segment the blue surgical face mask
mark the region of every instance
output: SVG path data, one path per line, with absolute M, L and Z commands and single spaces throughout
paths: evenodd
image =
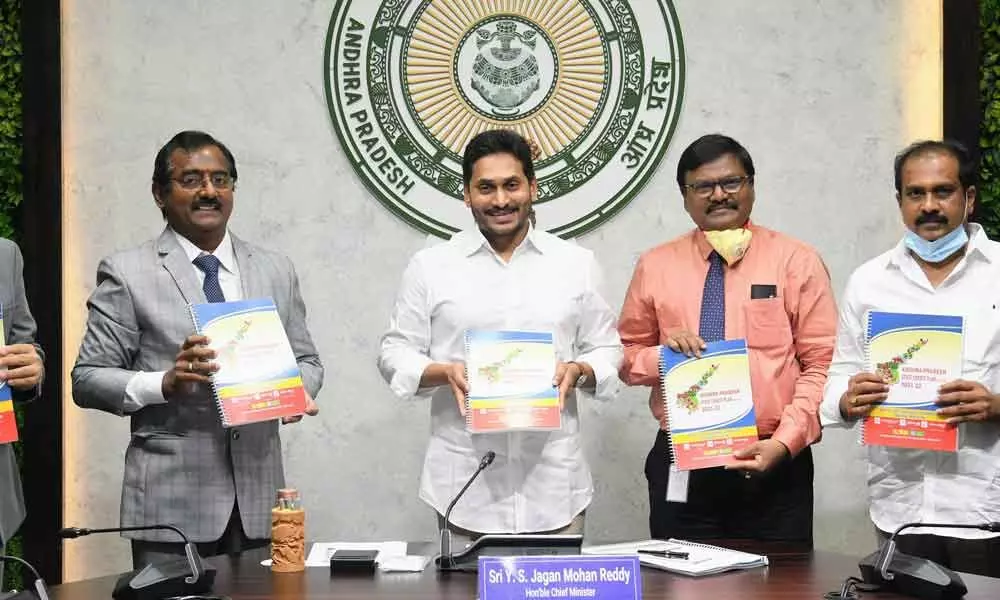
M 904 241 L 906 247 L 926 262 L 933 263 L 940 263 L 962 249 L 967 243 L 969 239 L 964 222 L 944 236 L 933 241 L 928 241 L 909 229 L 905 232 Z

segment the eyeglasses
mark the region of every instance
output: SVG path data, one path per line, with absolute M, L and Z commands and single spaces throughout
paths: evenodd
M 937 201 L 945 201 L 951 199 L 961 187 L 950 185 L 940 185 L 929 188 L 919 187 L 921 186 L 908 187 L 904 190 L 903 195 L 908 201 L 923 202 L 928 193 Z
M 234 178 L 227 172 L 221 171 L 211 172 L 188 171 L 181 174 L 181 176 L 173 179 L 181 188 L 188 190 L 196 190 L 203 187 L 206 177 L 214 188 L 222 190 L 227 190 L 232 188 L 234 184 Z
M 711 196 L 717 186 L 721 188 L 723 192 L 730 194 L 734 194 L 739 192 L 747 182 L 752 180 L 752 176 L 746 175 L 744 176 L 734 176 L 712 181 L 701 181 L 690 184 L 685 184 L 681 187 L 688 191 L 692 191 L 698 197 L 706 198 Z

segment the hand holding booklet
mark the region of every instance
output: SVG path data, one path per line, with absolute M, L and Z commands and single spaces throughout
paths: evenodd
M 11 443 L 18 441 L 18 433 L 16 421 L 16 416 L 14 410 L 11 389 L 5 380 L 0 382 L 0 444 Z M 0 347 L 6 345 L 4 333 L 3 312 L 0 305 Z
M 561 426 L 561 413 L 557 388 L 552 383 L 556 365 L 556 358 L 552 334 L 547 332 L 468 330 L 466 334 L 466 373 L 469 386 L 466 411 L 467 429 L 474 433 L 495 433 L 519 430 L 558 430 Z
M 618 555 L 637 554 L 642 565 L 675 573 L 696 577 L 721 573 L 726 571 L 747 569 L 768 566 L 767 556 L 748 553 L 715 546 L 674 539 L 668 540 L 649 540 L 584 547 L 581 553 L 593 555 Z
M 209 337 L 209 345 L 216 353 L 215 361 L 220 369 L 212 375 L 212 384 L 223 427 L 229 427 L 302 414 L 306 408 L 306 394 L 297 362 L 273 300 L 264 298 L 240 301 L 194 304 L 189 308 L 197 333 Z
M 943 384 L 961 377 L 964 345 L 964 319 L 958 316 L 915 314 L 868 311 L 865 317 L 865 349 L 868 371 L 881 377 L 889 387 L 888 398 L 873 409 L 863 421 L 862 439 L 865 444 L 953 452 L 959 448 L 959 430 L 937 414 L 938 388 Z
M 688 470 L 722 466 L 731 462 L 734 452 L 754 444 L 758 438 L 749 371 L 749 361 L 745 339 L 709 342 L 700 357 L 689 357 L 666 346 L 661 347 L 660 367 L 662 392 L 669 423 L 673 463 L 678 470 Z

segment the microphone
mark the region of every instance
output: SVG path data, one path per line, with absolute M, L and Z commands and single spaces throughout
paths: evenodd
M 34 584 L 34 594 L 30 591 L 26 590 L 19 592 L 15 591 L 5 594 L 2 591 L 2 587 L 0 587 L 0 600 L 49 600 L 48 592 L 43 580 L 35 568 L 28 562 L 18 557 L 0 554 L 0 562 L 15 562 L 20 564 L 32 573 L 35 579 Z
M 70 539 L 93 534 L 138 531 L 167 530 L 175 532 L 184 542 L 186 555 L 182 558 L 168 560 L 157 564 L 150 564 L 131 572 L 123 574 L 118 580 L 111 596 L 116 600 L 158 600 L 174 596 L 193 596 L 210 592 L 215 578 L 216 569 L 203 563 L 196 547 L 179 527 L 166 524 L 156 524 L 144 526 L 90 529 L 85 528 L 69 527 L 61 529 L 59 533 L 61 538 Z
M 1000 533 L 1000 522 L 991 522 L 975 524 L 953 524 L 910 522 L 902 525 L 894 531 L 880 549 L 866 557 L 858 565 L 865 583 L 878 585 L 882 589 L 896 591 L 903 594 L 926 600 L 946 600 L 962 598 L 968 589 L 957 573 L 930 560 L 905 554 L 896 550 L 896 536 L 906 529 L 921 527 L 927 527 L 957 529 L 974 529 Z
M 440 554 L 437 565 L 439 570 L 446 571 L 453 570 L 455 566 L 451 550 L 451 530 L 450 517 L 452 510 L 478 476 L 494 461 L 496 455 L 494 451 L 489 450 L 482 457 L 478 467 L 448 506 L 444 516 L 444 527 L 440 533 Z

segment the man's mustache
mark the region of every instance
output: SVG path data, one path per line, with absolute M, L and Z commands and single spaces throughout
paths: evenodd
M 947 225 L 948 223 L 948 218 L 944 215 L 940 213 L 923 213 L 918 216 L 915 222 L 917 226 L 933 223 Z
M 208 208 L 220 208 L 221 204 L 217 198 L 205 198 L 196 200 L 193 204 L 193 209 Z
M 706 209 L 706 213 L 710 213 L 717 209 L 723 208 L 733 210 L 737 210 L 739 205 L 735 202 L 730 200 L 723 200 L 718 202 L 710 204 Z
M 519 209 L 515 206 L 505 206 L 503 207 L 491 208 L 485 211 L 487 215 L 495 216 L 512 213 L 517 211 Z

